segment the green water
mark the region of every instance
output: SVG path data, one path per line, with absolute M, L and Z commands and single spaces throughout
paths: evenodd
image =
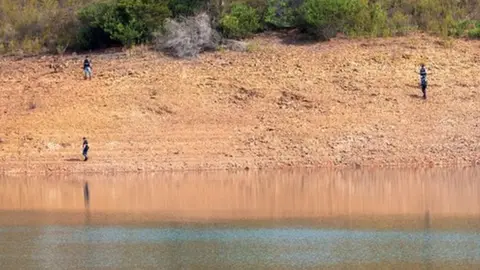
M 423 230 L 366 230 L 311 227 L 290 222 L 289 225 L 279 226 L 267 223 L 262 225 L 214 224 L 192 225 L 144 226 L 38 226 L 4 227 L 0 228 L 0 269 L 203 269 L 399 269 L 480 269 L 480 233 L 476 231 L 449 230 L 445 231 Z
M 38 178 L 0 178 L 0 269 L 269 269 L 480 269 L 480 181 L 478 169 L 451 171 L 354 172 L 334 173 L 305 172 L 297 174 L 278 174 L 260 173 L 241 175 L 202 174 L 196 175 L 134 177 L 130 176 L 84 176 L 55 181 Z M 84 180 L 89 180 L 89 204 L 84 203 Z

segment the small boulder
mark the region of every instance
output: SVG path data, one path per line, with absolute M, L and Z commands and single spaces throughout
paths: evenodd
M 240 41 L 228 39 L 225 39 L 222 43 L 222 47 L 228 50 L 239 52 L 246 52 L 248 49 L 248 43 Z

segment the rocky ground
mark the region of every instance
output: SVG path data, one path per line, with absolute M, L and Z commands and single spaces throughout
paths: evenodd
M 330 42 L 310 44 L 290 44 L 277 36 L 261 36 L 251 40 L 250 53 L 224 51 L 204 54 L 193 60 L 177 60 L 140 48 L 114 53 L 93 54 L 94 80 L 83 81 L 81 67 L 83 55 L 69 55 L 58 61 L 66 66 L 55 71 L 50 66 L 53 57 L 19 58 L 3 58 L 0 62 L 0 173 L 93 172 L 213 169 L 245 169 L 291 167 L 398 166 L 402 167 L 472 165 L 480 161 L 479 129 L 480 121 L 480 41 L 457 40 L 453 43 L 422 35 L 408 37 L 362 40 L 335 39 Z M 420 62 L 425 62 L 429 71 L 429 96 L 427 101 L 420 98 L 419 77 L 415 72 Z M 80 161 L 82 136 L 89 138 L 92 158 L 87 162 Z

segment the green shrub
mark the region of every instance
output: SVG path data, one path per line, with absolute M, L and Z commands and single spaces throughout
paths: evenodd
M 467 17 L 467 5 L 464 1 L 450 0 L 420 0 L 416 1 L 410 0 L 305 0 L 300 10 L 301 27 L 316 36 L 327 40 L 334 36 L 340 31 L 351 36 L 374 36 L 403 35 L 416 28 L 445 37 L 452 35 L 459 35 L 462 30 L 458 23 L 460 19 Z
M 449 35 L 456 37 L 464 37 L 469 34 L 468 33 L 468 32 L 476 27 L 476 22 L 471 20 L 462 20 L 455 22 L 455 23 L 451 29 L 449 29 Z
M 386 36 L 390 34 L 388 22 L 388 16 L 386 11 L 379 3 L 373 4 L 369 4 L 369 0 L 361 0 L 356 2 L 356 4 L 350 6 L 351 10 L 349 15 L 352 19 L 351 24 L 347 22 L 343 30 L 351 36 L 370 36 L 375 37 Z
M 111 38 L 109 34 L 104 30 L 105 18 L 105 14 L 110 11 L 112 3 L 102 2 L 91 4 L 85 7 L 78 12 L 78 16 L 81 26 L 79 27 L 78 34 L 77 42 L 76 46 L 80 49 L 90 49 L 103 48 L 111 45 L 115 43 Z
M 83 48 L 96 48 L 103 45 L 110 45 L 113 43 L 119 43 L 128 47 L 151 40 L 153 32 L 162 27 L 164 20 L 171 15 L 166 2 L 162 1 L 148 0 L 113 0 L 115 1 L 100 2 L 89 5 L 80 11 L 79 16 L 82 26 L 79 32 L 82 41 L 81 44 Z
M 274 27 L 275 28 L 290 28 L 296 26 L 297 6 L 295 5 L 295 1 L 291 0 L 268 0 L 268 6 L 266 10 L 264 20 L 266 24 Z
M 224 15 L 220 21 L 220 28 L 224 36 L 232 38 L 240 38 L 246 35 L 242 29 L 240 27 L 239 19 L 231 15 Z
M 381 37 L 390 35 L 391 31 L 388 24 L 389 19 L 386 10 L 379 4 L 375 4 L 371 6 L 370 11 L 370 23 L 369 28 L 365 29 L 367 33 L 371 33 L 369 34 L 376 37 Z
M 415 2 L 415 10 L 414 17 L 416 22 L 420 29 L 421 29 L 434 34 L 438 34 L 444 37 L 448 36 L 449 32 L 454 28 L 455 18 L 459 16 L 463 13 L 462 7 L 458 5 L 456 0 L 420 0 Z
M 232 38 L 244 38 L 249 36 L 258 31 L 261 27 L 260 23 L 260 19 L 257 11 L 253 8 L 244 4 L 234 4 L 231 8 L 230 12 L 221 17 L 220 24 L 220 28 L 225 37 Z
M 480 39 L 480 26 L 477 26 L 477 27 L 468 31 L 468 37 L 474 39 Z
M 408 22 L 407 27 L 399 27 L 397 23 L 397 28 L 392 30 L 394 34 L 401 34 L 410 31 L 413 27 L 430 33 L 440 35 L 444 37 L 451 36 L 458 36 L 465 35 L 462 30 L 462 25 L 458 25 L 466 19 L 475 18 L 475 10 L 479 10 L 480 6 L 480 1 L 438 0 L 375 0 L 375 2 L 380 2 L 385 7 L 390 19 L 390 27 L 392 27 L 393 21 L 400 21 L 401 17 L 408 18 Z
M 391 32 L 391 35 L 397 36 L 401 36 L 405 35 L 410 31 L 411 31 L 413 27 L 411 25 L 411 17 L 399 11 L 395 11 L 392 16 L 389 20 L 389 28 Z
M 30 55 L 32 54 L 36 54 L 42 51 L 42 47 L 43 47 L 39 39 L 38 38 L 32 39 L 27 38 L 23 40 L 21 44 L 21 51 L 26 54 Z
M 418 29 L 444 37 L 461 37 L 478 38 L 480 25 L 480 1 L 466 0 L 245 0 L 223 1 L 197 0 L 24 0 L 20 1 L 0 0 L 0 53 L 9 53 L 13 52 L 34 54 L 41 52 L 63 52 L 66 48 L 93 49 L 115 45 L 127 46 L 151 41 L 153 32 L 161 32 L 165 19 L 169 17 L 188 17 L 203 11 L 207 12 L 214 28 L 219 27 L 227 38 L 244 38 L 262 29 L 264 23 L 274 29 L 297 27 L 323 39 L 328 39 L 340 32 L 353 36 L 368 36 L 405 35 L 413 29 Z M 182 28 L 178 28 L 177 35 L 183 37 Z M 185 42 L 196 39 L 187 38 L 185 33 Z
M 354 23 L 359 13 L 360 13 L 363 2 L 355 0 L 306 0 L 300 9 L 300 15 L 303 28 L 318 38 L 328 40 L 333 37 L 339 32 L 351 30 L 355 27 Z
M 173 17 L 177 17 L 182 16 L 186 17 L 195 15 L 195 14 L 201 10 L 206 9 L 208 5 L 208 1 L 206 0 L 168 0 L 168 7 L 171 12 Z

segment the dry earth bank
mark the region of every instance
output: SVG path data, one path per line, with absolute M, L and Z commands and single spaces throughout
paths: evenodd
M 84 82 L 81 71 L 82 56 L 65 56 L 62 62 L 68 66 L 55 73 L 48 67 L 52 62 L 52 57 L 13 59 L 4 57 L 0 63 L 0 173 L 91 172 L 186 169 L 220 169 L 271 168 L 294 166 L 436 166 L 473 165 L 479 161 L 480 42 L 459 40 L 447 46 L 434 37 L 417 35 L 409 37 L 365 40 L 337 39 L 327 43 L 299 45 L 284 44 L 278 37 L 266 36 L 254 38 L 255 49 L 250 53 L 222 52 L 204 54 L 195 60 L 178 60 L 141 50 L 132 50 L 125 53 L 92 54 L 95 78 Z M 429 100 L 420 99 L 419 78 L 414 72 L 423 60 L 432 73 L 429 77 Z M 81 139 L 85 135 L 91 144 L 91 161 L 80 163 Z

